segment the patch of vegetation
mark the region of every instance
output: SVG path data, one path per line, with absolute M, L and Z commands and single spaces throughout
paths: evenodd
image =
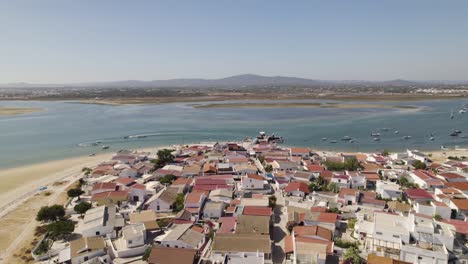
M 167 218 L 160 218 L 162 219 L 157 219 L 156 221 L 157 223 L 160 228 L 163 228 L 169 225 L 171 221 L 171 219 Z
M 363 168 L 359 161 L 355 158 L 351 158 L 347 159 L 343 162 L 340 162 L 326 161 L 323 163 L 327 168 L 328 170 L 335 171 L 342 171 L 346 170 L 349 171 L 355 171 Z
M 170 163 L 173 163 L 175 158 L 172 154 L 173 150 L 169 149 L 162 149 L 157 152 L 158 159 L 151 161 L 155 164 L 154 169 L 155 170 L 161 168 Z
M 425 163 L 418 160 L 414 161 L 416 162 L 413 162 L 412 166 L 416 169 L 419 169 L 424 170 L 428 167 L 427 166 Z
M 87 211 L 92 208 L 92 205 L 90 203 L 86 202 L 80 202 L 80 203 L 75 205 L 74 207 L 74 211 L 80 214 L 81 216 L 87 212 L 85 211 Z
M 349 219 L 347 224 L 347 228 L 352 229 L 356 228 L 355 227 L 355 223 L 357 222 L 357 219 L 353 218 L 351 219 Z
M 350 247 L 344 252 L 343 256 L 344 262 L 342 263 L 351 264 L 358 264 L 362 263 L 361 259 L 359 255 L 360 252 L 358 248 L 353 246 L 351 247 Z
M 176 201 L 174 203 L 173 208 L 173 212 L 178 212 L 184 209 L 184 195 L 183 193 L 179 193 L 178 195 L 177 193 Z
M 165 175 L 159 179 L 159 182 L 162 184 L 170 184 L 177 178 L 176 176 L 171 174 L 166 174 L 168 175 Z
M 78 197 L 78 200 L 80 200 L 80 196 L 85 193 L 84 192 L 81 188 L 82 187 L 77 187 L 75 188 L 70 189 L 67 191 L 67 195 L 69 198 L 73 198 Z
M 152 250 L 152 247 L 148 247 L 147 249 L 146 247 L 144 254 L 142 258 L 142 260 L 146 261 L 148 260 Z
M 58 239 L 63 238 L 74 232 L 75 226 L 74 222 L 69 220 L 61 220 L 47 225 L 48 238 L 49 237 L 54 240 Z
M 65 208 L 61 205 L 53 205 L 51 206 L 43 206 L 39 211 L 36 216 L 36 220 L 38 221 L 45 222 L 52 222 L 60 220 L 64 218 L 65 214 Z
M 273 209 L 274 207 L 275 209 L 276 205 L 277 200 L 276 196 L 272 195 L 270 196 L 269 197 L 268 202 L 268 206 Z
M 44 239 L 39 245 L 36 249 L 34 253 L 34 254 L 39 255 L 40 255 L 44 254 L 48 252 L 51 245 L 51 241 L 47 239 Z
M 359 245 L 359 243 L 357 242 L 344 241 L 339 238 L 335 238 L 334 242 L 336 246 L 343 248 L 358 247 Z
M 272 165 L 269 164 L 265 166 L 265 170 L 267 173 L 271 173 L 273 170 L 273 169 Z

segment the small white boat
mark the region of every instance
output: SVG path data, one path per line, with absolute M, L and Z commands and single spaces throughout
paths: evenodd
M 380 141 L 380 137 L 376 137 L 372 139 L 375 141 Z
M 327 141 L 329 139 L 325 138 L 322 138 L 322 141 Z
M 459 110 L 459 114 L 463 114 L 466 113 L 467 109 L 466 108 L 462 108 L 464 109 Z
M 91 153 L 91 154 L 88 155 L 90 156 L 95 156 L 95 153 Z
M 336 140 L 333 140 L 329 141 L 329 143 L 337 143 L 337 141 Z
M 430 141 L 431 139 L 432 141 L 436 139 L 434 137 L 430 137 Z
M 380 137 L 381 134 L 377 132 L 372 132 L 371 135 L 373 137 Z
M 410 136 L 404 136 L 403 138 L 406 140 L 410 139 L 412 137 Z
M 395 133 L 393 134 L 399 134 L 399 131 L 397 130 L 393 132 Z
M 109 149 L 111 147 L 107 146 L 102 146 L 102 149 Z
M 352 138 L 348 136 L 344 136 L 344 137 L 340 139 L 343 141 L 350 141 Z

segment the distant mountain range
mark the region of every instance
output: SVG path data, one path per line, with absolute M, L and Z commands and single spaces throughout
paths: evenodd
M 78 83 L 62 84 L 40 84 L 20 83 L 0 84 L 0 87 L 7 88 L 23 88 L 46 87 L 74 87 L 78 88 L 103 87 L 126 87 L 143 88 L 147 87 L 158 88 L 208 88 L 210 87 L 231 88 L 269 86 L 280 86 L 284 87 L 291 86 L 297 86 L 302 87 L 324 85 L 342 85 L 346 84 L 357 85 L 399 86 L 412 86 L 432 84 L 467 84 L 468 81 L 412 81 L 399 79 L 386 81 L 371 81 L 349 80 L 336 81 L 332 80 L 318 80 L 302 78 L 282 76 L 264 76 L 252 74 L 244 74 L 218 79 L 197 79 L 199 78 L 185 79 L 155 80 L 150 81 L 132 80 L 101 82 Z

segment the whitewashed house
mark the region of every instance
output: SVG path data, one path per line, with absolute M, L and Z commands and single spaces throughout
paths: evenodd
M 145 204 L 147 208 L 156 212 L 172 212 L 173 208 L 173 204 L 174 204 L 178 193 L 178 189 L 169 187 L 169 188 L 164 189 L 154 195 L 145 202 Z
M 114 241 L 109 239 L 107 243 L 111 251 L 110 254 L 115 258 L 126 258 L 136 256 L 143 255 L 146 249 L 146 248 L 150 246 L 145 244 L 146 238 L 146 231 L 144 223 L 137 223 L 139 224 L 128 225 L 122 228 L 121 232 L 122 236 Z
M 380 180 L 376 180 L 376 193 L 383 199 L 388 199 L 397 200 L 397 199 L 402 197 L 402 191 L 400 185 L 392 182 Z
M 255 174 L 248 174 L 245 176 L 241 177 L 241 186 L 243 190 L 249 190 L 262 189 L 264 188 L 265 180 L 262 176 Z

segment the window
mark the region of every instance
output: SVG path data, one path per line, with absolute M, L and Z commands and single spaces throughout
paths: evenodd
M 85 256 L 84 259 L 84 261 L 87 261 L 89 259 L 88 256 Z
M 383 234 L 382 232 L 376 232 L 376 234 L 380 235 L 384 235 Z
M 394 238 L 400 238 L 400 236 L 398 235 L 393 235 Z
M 100 235 L 100 231 L 96 231 L 96 235 L 99 236 Z
M 131 244 L 132 244 L 132 240 L 129 240 L 128 243 Z

